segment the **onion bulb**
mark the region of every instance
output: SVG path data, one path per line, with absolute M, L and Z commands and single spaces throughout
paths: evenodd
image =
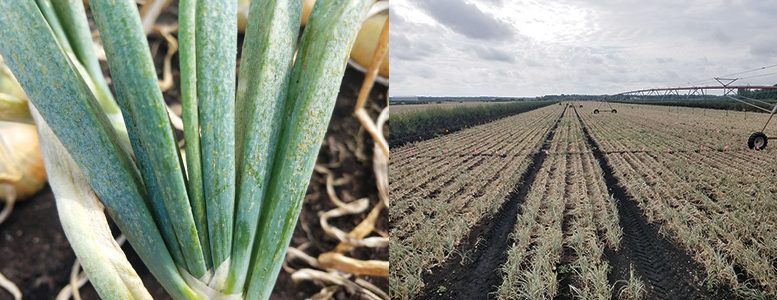
M 364 21 L 357 37 L 350 55 L 351 61 L 357 69 L 364 72 L 369 66 L 372 59 L 373 53 L 377 47 L 384 24 L 388 18 L 388 11 L 373 15 Z M 237 23 L 239 32 L 244 33 L 247 27 L 248 17 L 251 0 L 238 0 Z M 301 26 L 305 26 L 313 10 L 316 0 L 304 0 L 303 5 L 300 22 Z M 380 78 L 389 79 L 389 56 L 387 55 L 381 64 L 379 71 Z
M 10 72 L 4 65 L 0 64 L 0 93 L 2 93 L 16 97 L 22 99 L 26 99 L 26 96 L 20 85 L 15 80 Z M 0 57 L 0 63 L 3 61 Z
M 30 197 L 42 189 L 46 182 L 46 174 L 42 158 L 39 147 L 39 141 L 37 131 L 35 126 L 26 124 L 7 122 L 0 122 L 0 185 L 10 185 L 15 196 L 16 200 L 22 200 Z M 6 201 L 9 196 L 9 191 L 4 188 L 0 190 L 0 200 Z
M 249 9 L 251 0 L 238 0 L 237 23 L 239 33 L 244 33 L 247 27 Z
M 305 26 L 310 16 L 314 6 L 316 0 L 305 0 L 303 4 L 303 9 L 301 17 L 301 26 Z
M 27 97 L 8 69 L 2 64 L 2 57 L 0 57 L 0 121 L 6 121 L 26 123 L 32 124 L 31 116 L 27 104 Z
M 351 60 L 364 69 L 368 68 L 372 60 L 374 52 L 379 42 L 381 32 L 388 17 L 388 13 L 379 13 L 369 18 L 363 23 L 351 53 Z M 379 71 L 379 75 L 385 78 L 389 78 L 389 56 L 387 55 L 382 62 Z

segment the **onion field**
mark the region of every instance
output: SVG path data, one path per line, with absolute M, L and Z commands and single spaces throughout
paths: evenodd
M 569 104 L 551 105 L 439 137 L 393 149 L 390 165 L 390 233 L 391 297 L 395 299 L 561 299 L 746 298 L 774 298 L 777 294 L 777 190 L 777 159 L 773 145 L 759 152 L 746 148 L 747 135 L 761 127 L 768 114 L 679 107 L 613 104 L 618 113 L 611 113 L 606 103 L 578 102 Z

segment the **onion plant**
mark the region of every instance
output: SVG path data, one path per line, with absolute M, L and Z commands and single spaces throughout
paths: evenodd
M 237 41 L 236 0 L 179 0 L 180 84 L 184 123 L 185 155 L 181 155 L 169 119 L 135 1 L 131 0 L 90 0 L 90 7 L 108 61 L 114 95 L 103 77 L 92 42 L 85 9 L 81 0 L 25 0 L 21 1 L 0 1 L 0 52 L 30 98 L 34 119 L 40 128 L 46 165 L 49 170 L 63 228 L 101 297 L 112 299 L 149 298 L 148 294 L 123 256 L 104 255 L 121 249 L 105 242 L 107 223 L 90 216 L 104 208 L 161 285 L 174 299 L 268 299 L 278 274 L 296 222 L 310 176 L 333 109 L 349 53 L 362 20 L 374 0 L 319 0 L 300 38 L 301 0 L 255 0 L 251 3 L 239 72 L 236 68 Z

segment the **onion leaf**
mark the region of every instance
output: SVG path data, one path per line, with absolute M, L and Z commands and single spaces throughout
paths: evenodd
M 237 38 L 237 0 L 202 0 L 197 2 L 195 37 L 196 43 L 197 99 L 199 107 L 199 121 L 201 129 L 201 139 L 203 180 L 208 220 L 208 228 L 213 266 L 218 269 L 230 256 L 233 227 L 233 218 L 235 206 L 235 133 L 234 117 Z
M 166 107 L 158 82 L 148 45 L 134 0 L 91 0 L 90 5 L 103 42 L 119 105 L 122 111 L 136 158 L 145 184 L 149 194 L 155 202 L 161 199 L 168 214 L 189 273 L 196 277 L 202 277 L 207 271 L 187 193 L 178 151 Z
M 121 148 L 119 139 L 84 80 L 78 74 L 57 42 L 54 34 L 36 4 L 30 1 L 0 1 L 0 8 L 4 13 L 0 14 L 0 40 L 14 42 L 0 44 L 0 51 L 32 102 L 39 111 L 57 137 L 80 167 L 85 177 L 105 206 L 108 212 L 162 286 L 177 299 L 195 298 L 196 294 L 187 286 L 178 272 L 144 201 L 145 193 L 138 173 L 128 153 Z
M 250 280 L 246 294 L 248 299 L 267 299 L 278 274 L 301 209 L 301 205 L 331 116 L 350 52 L 363 17 L 373 2 L 368 0 L 333 0 L 316 2 L 312 15 L 303 33 L 291 77 L 281 139 L 276 152 L 277 158 L 273 165 L 267 196 L 263 200 L 261 214 Z
M 302 2 L 298 0 L 254 0 L 251 4 L 249 14 L 250 18 L 243 47 L 237 93 L 237 111 L 235 123 L 237 133 L 238 199 L 235 220 L 235 230 L 231 260 L 232 265 L 225 290 L 232 293 L 242 291 L 249 270 L 252 246 L 255 240 L 262 200 L 270 180 L 270 173 L 275 156 L 276 147 L 279 141 L 283 119 L 289 79 L 292 69 L 293 57 L 297 42 Z

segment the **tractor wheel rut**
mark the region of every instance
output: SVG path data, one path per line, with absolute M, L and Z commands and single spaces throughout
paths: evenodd
M 605 250 L 605 256 L 612 269 L 609 276 L 610 283 L 615 285 L 613 292 L 613 299 L 617 298 L 619 292 L 629 277 L 630 270 L 633 266 L 635 274 L 639 276 L 647 288 L 646 299 L 713 299 L 717 298 L 726 299 L 729 293 L 724 291 L 718 291 L 717 295 L 712 295 L 700 285 L 706 274 L 703 267 L 692 259 L 681 247 L 659 233 L 659 225 L 648 223 L 644 216 L 642 211 L 620 183 L 606 157 L 590 134 L 586 125 L 576 110 L 576 115 L 581 123 L 584 136 L 591 147 L 594 156 L 601 167 L 608 191 L 616 199 L 620 225 L 623 231 L 620 251 Z
M 472 229 L 466 238 L 462 240 L 458 248 L 460 255 L 451 257 L 442 265 L 434 268 L 424 276 L 425 288 L 420 294 L 420 299 L 488 299 L 496 290 L 501 283 L 501 267 L 507 259 L 507 251 L 513 242 L 510 236 L 514 229 L 515 223 L 520 212 L 520 207 L 527 195 L 547 155 L 548 149 L 566 109 L 560 115 L 548 132 L 541 148 L 531 156 L 531 163 L 523 175 L 495 215 L 483 217 Z

